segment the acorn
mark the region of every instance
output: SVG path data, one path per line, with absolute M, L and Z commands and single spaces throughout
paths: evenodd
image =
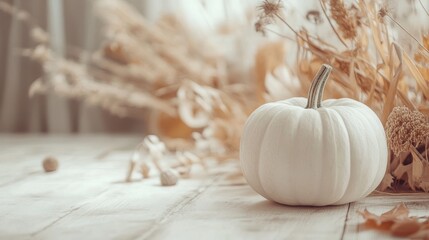
M 169 169 L 162 171 L 160 175 L 160 181 L 162 186 L 172 186 L 177 184 L 178 178 L 179 178 L 177 173 L 173 170 L 172 169 Z
M 55 158 L 51 156 L 47 156 L 43 161 L 42 165 L 45 172 L 52 172 L 57 170 L 58 166 L 58 160 Z

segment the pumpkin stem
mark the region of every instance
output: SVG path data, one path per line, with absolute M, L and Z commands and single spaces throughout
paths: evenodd
M 323 64 L 314 78 L 311 85 L 308 95 L 308 100 L 306 108 L 309 109 L 309 108 L 316 109 L 321 107 L 321 105 L 324 89 L 332 68 L 330 65 L 324 64 Z

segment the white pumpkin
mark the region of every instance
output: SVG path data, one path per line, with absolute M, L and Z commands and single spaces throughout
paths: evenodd
M 377 115 L 367 106 L 357 101 L 345 98 L 336 100 L 331 99 L 321 102 L 324 86 L 331 70 L 330 65 L 323 65 L 312 83 L 309 93 L 309 98 L 292 98 L 287 100 L 269 103 L 262 105 L 252 113 L 246 122 L 241 140 L 240 153 L 240 158 L 243 174 L 252 188 L 267 199 L 280 203 L 290 205 L 307 205 L 318 206 L 343 204 L 358 200 L 366 196 L 376 188 L 383 178 L 387 165 L 387 155 L 388 151 L 384 129 Z

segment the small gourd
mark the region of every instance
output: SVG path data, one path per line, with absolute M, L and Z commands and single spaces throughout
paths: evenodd
M 357 101 L 347 98 L 326 100 L 322 102 L 323 91 L 331 69 L 330 65 L 323 65 L 313 81 L 307 99 L 302 97 L 264 104 L 254 111 L 249 117 L 244 127 L 240 145 L 240 160 L 243 173 L 249 184 L 254 190 L 269 200 L 288 205 L 305 205 L 316 206 L 345 204 L 361 199 L 373 191 L 381 181 L 386 170 L 388 152 L 384 128 L 376 114 L 367 106 Z

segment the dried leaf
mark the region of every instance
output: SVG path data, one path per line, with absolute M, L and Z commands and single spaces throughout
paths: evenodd
M 421 225 L 416 219 L 412 218 L 410 219 L 406 219 L 402 221 L 397 222 L 391 226 L 391 232 L 393 236 L 402 237 L 410 236 L 410 235 L 414 234 L 420 230 L 422 226 Z
M 280 66 L 276 68 L 271 72 L 267 73 L 265 80 L 265 88 L 267 92 L 267 101 L 281 100 L 289 98 L 295 95 L 298 90 L 300 86 L 299 80 L 291 74 L 289 69 L 284 66 Z
M 402 58 L 403 54 L 401 49 L 396 43 L 392 43 L 392 44 L 391 48 L 395 50 L 395 51 L 391 50 L 391 52 L 395 52 L 395 53 L 399 60 L 399 64 L 396 68 L 394 65 L 393 53 L 389 66 L 390 64 L 390 70 L 395 72 L 392 74 L 389 89 L 387 93 L 386 99 L 384 104 L 383 113 L 381 119 L 384 126 L 389 116 L 389 115 L 393 108 L 395 103 L 395 98 L 397 90 L 398 83 L 400 79 L 400 76 L 402 72 Z
M 392 209 L 389 211 L 384 213 L 380 216 L 380 220 L 382 221 L 399 220 L 407 218 L 409 214 L 409 210 L 404 203 L 400 203 L 400 204 L 396 206 Z
M 255 58 L 255 66 L 256 88 L 256 92 L 258 99 L 260 103 L 265 103 L 264 95 L 266 88 L 265 89 L 266 83 L 266 75 L 272 73 L 274 69 L 284 64 L 285 58 L 285 45 L 284 41 L 279 41 L 275 42 L 269 43 L 260 48 L 257 52 Z
M 418 157 L 414 151 L 411 151 L 412 157 L 413 155 L 412 170 L 412 177 L 413 183 L 418 185 L 421 181 L 421 180 L 423 173 L 423 167 L 422 160 L 421 162 L 419 155 Z
M 429 228 L 428 217 L 409 217 L 409 210 L 404 203 L 401 203 L 389 211 L 384 213 L 379 216 L 370 212 L 366 209 L 362 212 L 357 212 L 362 215 L 365 221 L 362 225 L 364 228 L 362 229 L 372 229 L 380 231 L 389 233 L 393 236 L 400 237 L 423 238 L 429 236 L 427 231 Z
M 363 229 L 372 229 L 385 230 L 389 230 L 392 225 L 393 225 L 393 221 L 382 221 L 380 216 L 378 216 L 370 212 L 366 209 L 362 212 L 358 211 L 358 213 L 362 215 L 365 220 L 364 224 L 362 225 L 363 227 Z
M 386 173 L 382 180 L 382 181 L 379 186 L 379 188 L 382 192 L 383 191 L 387 189 L 392 187 L 393 180 L 393 176 L 389 173 Z
M 426 82 L 421 73 L 414 62 L 413 61 L 408 55 L 409 54 L 404 53 L 404 61 L 411 73 L 415 79 L 418 85 L 422 90 L 423 93 L 428 100 L 429 98 L 429 88 Z
M 411 165 L 407 165 L 399 164 L 396 169 L 395 168 L 392 174 L 392 175 L 398 179 L 403 179 L 405 175 L 406 174 L 411 175 L 412 170 Z

